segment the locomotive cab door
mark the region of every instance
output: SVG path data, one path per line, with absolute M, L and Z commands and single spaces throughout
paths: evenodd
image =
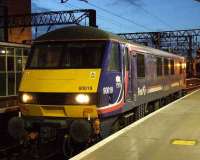
M 127 47 L 125 46 L 124 45 L 123 52 L 124 50 L 123 54 L 124 52 L 123 57 L 123 72 L 124 76 L 123 74 L 124 80 L 124 86 L 123 84 L 124 90 L 124 100 L 129 99 L 130 99 L 129 90 L 130 77 L 129 74 L 130 74 L 129 67 L 130 69 L 129 64 L 129 52 Z
M 136 61 L 137 63 L 136 55 L 131 53 L 130 56 L 129 60 L 130 62 L 130 86 L 131 84 L 130 90 L 132 101 L 136 101 L 137 91 L 137 72 L 136 68 L 137 70 L 137 66 Z
M 125 68 L 124 66 L 126 75 L 125 77 L 128 78 L 124 80 L 126 81 L 128 85 L 127 84 L 127 88 L 125 84 L 125 90 L 127 94 L 126 95 L 127 101 L 136 101 L 136 97 L 137 83 L 137 79 L 136 75 L 137 77 L 136 70 L 136 56 L 133 54 L 129 53 L 129 51 L 127 47 L 125 47 L 124 61 L 125 63 L 124 62 Z

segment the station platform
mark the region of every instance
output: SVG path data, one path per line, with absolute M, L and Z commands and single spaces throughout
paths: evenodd
M 173 102 L 141 119 L 134 123 L 119 131 L 84 151 L 69 160 L 115 160 L 200 160 L 200 90 L 197 90 L 176 101 Z

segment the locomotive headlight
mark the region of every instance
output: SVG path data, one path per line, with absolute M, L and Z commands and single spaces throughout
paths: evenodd
M 89 95 L 85 94 L 78 94 L 75 98 L 76 102 L 80 104 L 88 104 L 90 102 L 90 98 Z
M 34 96 L 32 94 L 28 93 L 22 93 L 20 97 L 21 101 L 21 102 L 26 103 L 32 103 L 34 100 Z

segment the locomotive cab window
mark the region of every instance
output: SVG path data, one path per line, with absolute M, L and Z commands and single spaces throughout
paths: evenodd
M 102 58 L 104 53 L 105 45 L 107 45 L 103 42 L 96 41 L 90 42 L 85 41 L 87 42 L 68 42 L 60 44 L 40 44 L 36 45 L 32 48 L 32 52 L 30 58 L 29 57 L 27 68 L 52 69 L 56 68 L 59 69 L 68 69 L 85 68 L 83 69 L 92 68 L 101 68 L 102 62 Z
M 142 54 L 137 54 L 137 77 L 141 78 L 145 77 L 145 56 Z
M 119 49 L 119 44 L 117 43 L 112 43 L 112 46 L 109 60 L 108 71 L 120 71 L 120 56 L 119 52 L 120 54 Z
M 168 75 L 169 73 L 169 60 L 168 59 L 164 59 L 164 75 Z
M 157 67 L 157 76 L 162 76 L 162 70 L 163 66 L 162 62 L 162 58 L 157 57 L 156 63 Z

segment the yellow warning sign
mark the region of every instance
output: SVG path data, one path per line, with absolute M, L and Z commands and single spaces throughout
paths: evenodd
M 176 140 L 172 140 L 171 143 L 171 144 L 178 145 L 183 145 L 192 146 L 197 144 L 197 141 L 195 140 L 188 140 L 174 139 Z

